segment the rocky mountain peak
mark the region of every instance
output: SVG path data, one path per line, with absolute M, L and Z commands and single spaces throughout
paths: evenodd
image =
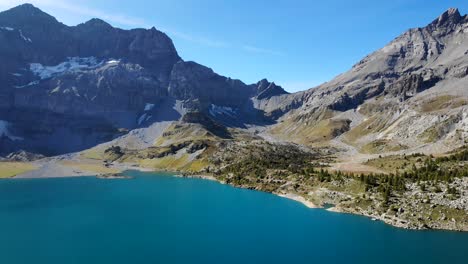
M 112 28 L 112 26 L 108 23 L 100 19 L 96 18 L 93 18 L 83 24 L 86 26 L 92 27 L 107 28 Z
M 282 88 L 283 87 L 277 85 L 273 82 L 269 82 L 267 79 L 263 79 L 256 83 L 256 91 L 257 99 L 264 99 L 279 95 L 286 94 L 288 93 Z
M 257 87 L 261 90 L 262 90 L 270 85 L 270 81 L 269 83 L 268 79 L 263 79 L 257 82 Z
M 56 19 L 52 16 L 44 12 L 31 4 L 23 4 L 0 13 L 0 20 L 4 25 L 6 21 L 8 25 L 13 25 L 36 24 L 58 23 Z
M 450 8 L 442 14 L 435 20 L 429 25 L 433 26 L 437 28 L 448 26 L 456 24 L 457 24 L 464 19 L 463 18 L 460 14 L 458 9 L 456 8 Z
M 46 14 L 41 10 L 33 5 L 29 3 L 26 3 L 15 7 L 9 10 L 12 12 L 24 13 L 28 15 L 41 15 Z

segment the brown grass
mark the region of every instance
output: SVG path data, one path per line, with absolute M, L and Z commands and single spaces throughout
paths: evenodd
M 428 112 L 432 112 L 444 109 L 452 109 L 460 107 L 468 104 L 468 100 L 465 98 L 458 98 L 454 96 L 448 95 L 443 95 L 428 100 L 424 102 L 421 106 L 421 111 L 426 113 Z
M 25 162 L 0 162 L 0 178 L 9 178 L 30 171 L 38 169 L 38 167 L 31 163 Z

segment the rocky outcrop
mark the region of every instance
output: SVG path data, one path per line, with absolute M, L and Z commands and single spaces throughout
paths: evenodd
M 456 8 L 449 8 L 448 10 L 443 13 L 436 19 L 431 23 L 429 24 L 427 28 L 432 30 L 434 31 L 438 29 L 442 29 L 444 34 L 448 33 L 452 30 L 453 30 L 461 23 L 462 23 L 466 22 L 467 18 L 467 16 L 461 16 L 458 9 Z
M 19 162 L 24 162 L 38 160 L 44 158 L 44 156 L 40 154 L 37 154 L 24 151 L 15 151 L 17 152 L 10 153 L 6 158 L 7 160 Z
M 273 82 L 269 82 L 267 79 L 263 79 L 257 83 L 255 91 L 256 97 L 259 100 L 267 99 L 272 97 L 281 95 L 288 94 L 282 87 L 277 85 Z
M 182 121 L 188 123 L 192 123 L 201 124 L 203 127 L 214 135 L 223 138 L 227 139 L 228 138 L 232 138 L 229 132 L 226 128 L 226 127 L 218 123 L 214 120 L 205 114 L 201 112 L 189 112 L 183 116 Z
M 403 76 L 397 81 L 388 86 L 385 90 L 385 92 L 390 94 L 396 97 L 400 97 L 406 100 L 406 99 L 434 86 L 441 79 L 436 76 L 430 76 L 425 80 L 422 74 L 411 74 L 409 75 Z
M 238 106 L 244 104 L 248 99 L 252 92 L 249 86 L 240 81 L 224 77 L 217 74 L 211 69 L 194 62 L 186 62 L 180 61 L 174 65 L 170 78 L 170 81 L 168 91 L 170 95 L 179 100 L 198 100 L 203 107 L 212 104 L 226 106 Z

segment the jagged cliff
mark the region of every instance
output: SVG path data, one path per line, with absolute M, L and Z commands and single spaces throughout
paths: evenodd
M 5 137 L 2 141 L 2 153 L 20 148 L 51 155 L 82 150 L 112 139 L 129 130 L 161 121 L 178 121 L 186 112 L 198 112 L 217 119 L 221 123 L 240 126 L 247 122 L 255 123 L 268 121 L 251 105 L 249 98 L 257 96 L 264 98 L 286 93 L 282 88 L 274 85 L 266 85 L 266 81 L 251 85 L 216 74 L 213 70 L 193 62 L 185 62 L 179 56 L 170 38 L 154 28 L 125 30 L 116 28 L 97 18 L 70 28 L 30 4 L 25 4 L 0 13 L 0 55 L 2 62 L 0 69 L 0 119 L 8 124 L 9 134 L 15 134 L 17 138 Z M 232 110 L 230 115 L 226 115 L 226 109 Z M 56 143 L 59 138 L 66 141 Z

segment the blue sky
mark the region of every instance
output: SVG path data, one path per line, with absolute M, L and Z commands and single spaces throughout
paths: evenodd
M 95 17 L 100 17 L 115 26 L 124 28 L 149 27 L 153 26 L 167 33 L 173 40 L 179 53 L 184 60 L 193 60 L 212 68 L 220 74 L 252 83 L 264 78 L 274 81 L 290 92 L 307 89 L 329 80 L 348 69 L 366 55 L 384 45 L 409 28 L 425 26 L 449 7 L 458 7 L 463 16 L 468 10 L 468 0 L 396 0 L 386 1 L 364 0 L 331 0 L 321 1 L 299 0 L 233 0 L 229 1 L 211 0 L 118 0 L 29 0 L 36 6 L 53 15 L 60 21 L 68 25 L 75 25 Z M 25 2 L 14 0 L 0 0 L 0 11 Z

